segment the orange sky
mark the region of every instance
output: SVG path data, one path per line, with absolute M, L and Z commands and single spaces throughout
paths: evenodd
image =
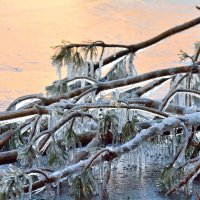
M 187 0 L 178 1 L 174 0 L 163 1 L 165 0 L 108 0 L 40 0 L 0 0 L 0 35 L 0 111 L 4 108 L 16 97 L 27 94 L 44 92 L 44 87 L 54 81 L 56 77 L 54 70 L 51 65 L 50 58 L 54 51 L 49 47 L 59 44 L 63 40 L 67 40 L 73 42 L 79 42 L 89 40 L 101 40 L 111 43 L 120 43 L 129 44 L 136 43 L 149 38 L 171 27 L 192 19 L 199 16 L 199 12 L 194 7 L 200 2 L 196 0 L 187 1 Z M 180 49 L 192 54 L 194 47 L 193 45 L 195 41 L 199 41 L 200 27 L 198 26 L 185 32 L 172 37 L 160 43 L 137 54 L 136 63 L 139 73 L 176 65 L 180 65 L 179 60 L 177 55 Z

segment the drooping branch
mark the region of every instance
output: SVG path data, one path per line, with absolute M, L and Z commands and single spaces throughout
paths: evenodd
M 90 89 L 84 92 L 78 96 L 74 98 L 75 103 L 76 102 L 86 95 L 87 94 L 92 92 L 98 89 L 98 88 L 99 87 L 95 86 Z
M 26 100 L 33 99 L 43 99 L 44 98 L 42 94 L 30 94 L 32 95 L 28 95 L 20 97 L 15 100 L 11 103 L 7 109 L 7 111 L 10 111 L 11 109 L 12 108 L 18 104 L 19 103 Z
M 143 87 L 140 88 L 136 90 L 134 94 L 138 96 L 139 97 L 143 95 L 144 94 L 157 86 L 158 86 L 165 82 L 169 80 L 171 78 L 163 78 L 161 79 L 156 80 L 152 82 L 151 82 Z
M 191 72 L 195 74 L 200 72 L 200 68 L 199 67 L 187 66 L 183 66 L 181 67 L 177 67 L 159 70 L 158 70 L 140 75 L 130 78 L 126 78 L 108 82 L 95 84 L 94 86 L 85 86 L 87 87 L 77 89 L 68 93 L 67 94 L 54 97 L 50 97 L 45 99 L 45 105 L 47 106 L 54 103 L 58 102 L 62 99 L 69 99 L 79 95 L 84 92 L 92 88 L 93 87 L 98 87 L 98 91 L 101 91 L 109 89 L 113 89 L 119 87 L 125 86 L 138 83 L 156 78 L 167 76 L 169 76 L 172 74 L 186 73 Z M 31 115 L 38 114 L 38 109 L 33 108 L 29 108 L 21 111 L 7 112 L 0 114 L 0 121 L 18 118 Z M 48 111 L 43 111 L 45 112 L 41 114 L 48 114 Z M 43 103 L 42 102 L 42 101 L 37 102 L 37 104 Z
M 13 130 L 14 129 L 9 130 L 6 132 L 0 135 L 0 149 L 13 137 L 16 133 L 28 125 L 32 122 L 34 118 L 30 119 L 27 120 L 18 127 L 17 128 Z
M 195 55 L 194 53 L 194 58 L 193 58 L 195 62 L 199 60 L 198 59 L 200 54 L 200 45 L 199 45 L 196 50 Z
M 200 163 L 196 164 L 196 165 L 193 170 L 192 170 L 184 177 L 179 181 L 181 182 L 179 182 L 166 193 L 166 195 L 170 195 L 171 194 L 184 185 L 188 183 L 188 182 L 195 174 L 196 173 L 197 173 L 200 168 Z
M 17 118 L 29 116 L 39 114 L 48 114 L 48 110 L 43 109 L 43 111 L 39 113 L 38 109 L 36 108 L 31 108 L 29 109 L 21 110 L 17 111 L 19 110 L 15 111 L 10 111 L 0 114 L 0 121 L 8 120 L 12 119 L 16 119 Z
M 44 186 L 46 182 L 50 183 L 55 182 L 58 178 L 62 178 L 75 173 L 79 172 L 84 171 L 86 166 L 92 161 L 94 163 L 91 165 L 96 165 L 104 161 L 110 161 L 117 157 L 119 157 L 125 153 L 127 153 L 136 148 L 141 144 L 148 139 L 157 135 L 162 135 L 165 131 L 169 131 L 180 126 L 183 121 L 189 121 L 189 124 L 195 126 L 200 123 L 200 115 L 199 113 L 195 113 L 193 114 L 189 114 L 184 116 L 181 120 L 174 118 L 170 118 L 164 119 L 161 123 L 152 125 L 150 128 L 143 130 L 138 134 L 137 133 L 136 137 L 122 145 L 114 148 L 108 148 L 108 151 L 104 154 L 99 155 L 95 160 L 95 162 L 93 157 L 91 157 L 85 160 L 81 160 L 81 161 L 73 165 L 70 165 L 61 170 L 54 172 L 50 175 L 48 180 L 44 179 L 38 181 L 33 184 L 33 190 L 35 190 L 39 188 Z M 25 193 L 26 192 L 28 191 L 28 186 L 24 188 Z
M 57 62 L 57 61 L 62 62 L 72 56 L 70 50 L 72 49 L 76 49 L 81 48 L 82 50 L 91 49 L 95 47 L 110 48 L 108 47 L 115 48 L 125 48 L 125 50 L 120 51 L 113 55 L 108 56 L 108 57 L 103 60 L 103 64 L 105 65 L 110 63 L 121 57 L 126 55 L 132 52 L 134 53 L 138 51 L 139 50 L 143 49 L 157 43 L 162 40 L 182 31 L 186 30 L 200 23 L 200 17 L 197 18 L 185 23 L 178 26 L 173 27 L 154 37 L 145 41 L 135 44 L 127 45 L 111 44 L 107 44 L 102 41 L 97 41 L 89 43 L 79 44 L 74 44 L 63 42 L 63 45 L 60 45 L 55 47 L 56 51 L 55 55 L 53 56 L 53 60 Z M 94 66 L 95 71 L 99 66 L 98 61 Z M 70 53 L 69 54 L 69 55 L 66 54 Z
M 75 111 L 77 112 L 72 112 L 68 114 L 69 115 L 63 117 L 52 129 L 43 131 L 39 134 L 33 137 L 33 141 L 35 141 L 42 136 L 46 135 L 47 136 L 43 137 L 39 144 L 39 150 L 41 150 L 52 135 L 57 131 L 69 121 L 74 118 L 77 117 L 84 117 L 84 116 L 94 119 L 94 118 L 91 114 L 83 112 L 81 112 Z
M 30 133 L 28 138 L 28 142 L 30 142 L 32 138 L 35 134 L 37 125 L 39 122 L 41 115 L 37 115 L 39 116 L 36 116 L 34 123 L 32 127 L 32 129 Z
M 125 108 L 129 109 L 145 111 L 150 113 L 156 115 L 163 117 L 168 117 L 170 116 L 166 113 L 160 112 L 157 110 L 152 108 L 148 108 L 143 106 L 135 105 L 122 105 L 121 103 L 120 108 Z M 102 108 L 119 108 L 119 103 L 115 102 L 117 103 L 113 102 L 115 103 L 111 105 L 112 104 L 88 104 L 87 106 L 87 104 L 80 106 L 79 106 L 72 108 L 76 110 L 79 109 L 85 109 Z
M 128 50 L 125 50 L 117 52 L 115 56 L 112 55 L 104 59 L 103 62 L 104 64 L 108 64 L 121 57 L 125 55 L 126 55 L 131 52 L 135 52 L 139 50 L 143 49 L 152 45 L 159 42 L 160 41 L 168 37 L 185 30 L 197 25 L 200 23 L 200 17 L 199 17 L 195 19 L 180 25 L 172 28 L 150 39 L 140 43 L 131 45 L 128 48 Z M 98 64 L 96 64 L 95 67 L 96 70 L 98 68 Z
M 3 164 L 7 164 L 17 162 L 17 155 L 18 157 L 17 149 L 12 150 L 8 151 L 0 152 L 0 165 Z M 80 135 L 78 135 L 78 138 L 82 146 L 84 146 L 90 143 L 95 136 L 96 136 L 96 132 L 88 132 Z M 77 156 L 76 155 L 76 160 L 80 161 L 81 159 Z M 87 152 L 84 156 L 84 159 L 88 154 Z M 81 155 L 81 157 L 82 159 L 83 155 Z M 75 162 L 74 159 L 72 163 Z M 84 151 L 80 152 L 80 153 L 84 153 L 82 152 Z
M 198 95 L 200 98 L 200 92 L 195 90 L 185 89 L 178 89 L 174 90 L 171 94 L 170 92 L 170 96 L 169 94 L 165 100 L 164 100 L 162 105 L 161 106 L 160 110 L 163 111 L 164 107 L 166 106 L 168 102 L 175 94 L 180 93 L 186 93 L 192 95 Z

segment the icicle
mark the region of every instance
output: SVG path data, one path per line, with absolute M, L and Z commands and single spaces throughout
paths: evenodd
M 128 56 L 127 63 L 128 67 L 127 65 L 128 69 L 127 68 L 129 75 L 129 76 L 133 76 L 137 75 L 137 73 L 135 65 L 133 63 L 135 55 L 135 53 L 130 53 Z
M 177 155 L 176 154 L 177 141 L 176 140 L 176 133 L 174 130 L 173 132 L 172 144 L 173 148 L 173 156 Z
M 127 76 L 126 67 L 126 60 L 124 57 L 123 60 L 120 61 L 118 65 L 119 67 L 120 74 L 117 75 L 121 78 L 123 78 Z
M 51 128 L 53 128 L 56 123 L 56 119 L 55 112 L 52 108 L 51 119 Z
M 69 80 L 70 79 L 74 78 L 74 68 L 73 70 L 74 67 L 72 62 L 70 60 L 67 64 L 68 71 L 67 69 L 68 74 L 67 76 Z
M 68 66 L 68 61 L 66 60 L 64 60 L 64 64 L 66 73 L 66 78 L 68 78 L 69 71 Z
M 96 102 L 96 97 L 95 92 L 93 92 L 91 93 L 92 101 L 92 102 Z
M 124 125 L 127 121 L 127 109 L 126 108 L 122 108 L 122 125 Z
M 128 112 L 128 120 L 131 121 L 132 121 L 133 115 L 133 110 L 129 109 Z
M 87 58 L 87 54 L 85 51 L 84 58 L 84 74 L 87 78 L 88 74 L 88 67 L 89 69 Z
M 60 181 L 58 179 L 57 183 L 56 194 L 57 198 L 55 199 L 59 200 L 60 198 Z
M 102 76 L 102 72 L 103 62 L 103 57 L 99 62 L 99 80 L 100 80 Z
M 81 79 L 81 88 L 85 87 L 85 80 L 83 79 Z
M 29 181 L 29 185 L 28 198 L 29 199 L 31 200 L 32 198 L 31 199 L 32 193 L 32 183 L 33 185 L 32 177 L 30 175 Z
M 48 122 L 48 130 L 52 129 L 51 128 L 51 116 L 49 114 L 47 118 Z
M 20 199 L 23 200 L 24 200 L 24 193 L 22 191 L 20 194 Z
M 94 77 L 94 64 L 92 58 L 90 61 L 90 75 L 93 79 Z
M 118 134 L 120 135 L 122 133 L 123 119 L 123 109 L 120 109 L 118 115 L 119 120 L 118 125 Z
M 40 116 L 40 118 L 37 122 L 36 127 L 35 133 L 36 131 L 36 135 L 40 133 L 40 123 L 42 119 Z
M 59 81 L 61 78 L 61 67 L 62 67 L 61 63 L 57 62 L 52 64 L 54 65 L 54 66 L 56 70 L 56 74 L 57 74 Z

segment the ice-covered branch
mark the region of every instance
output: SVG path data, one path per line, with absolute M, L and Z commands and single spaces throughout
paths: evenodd
M 180 182 L 179 182 L 166 193 L 166 195 L 170 195 L 171 194 L 177 190 L 181 187 L 188 183 L 189 180 L 199 171 L 200 167 L 200 163 L 197 163 L 194 168 L 194 169 L 190 171 L 187 175 L 180 180 Z
M 87 165 L 93 161 L 93 165 L 99 164 L 101 162 L 106 161 L 110 161 L 117 157 L 121 156 L 122 154 L 127 153 L 136 148 L 148 139 L 157 135 L 162 135 L 165 131 L 169 131 L 180 126 L 183 122 L 183 121 L 187 121 L 187 124 L 194 126 L 196 126 L 200 124 L 200 113 L 197 112 L 197 113 L 185 115 L 181 120 L 176 118 L 171 118 L 163 119 L 161 123 L 157 123 L 153 125 L 149 128 L 141 131 L 140 133 L 136 135 L 136 137 L 124 144 L 120 146 L 113 148 L 108 148 L 107 152 L 105 147 L 104 151 L 106 152 L 101 154 L 97 157 L 99 158 L 96 157 L 95 162 L 93 157 L 91 157 L 85 160 L 83 160 L 73 165 L 68 166 L 61 170 L 54 172 L 50 175 L 48 180 L 44 179 L 36 182 L 33 185 L 33 190 L 35 190 L 39 188 L 44 186 L 46 182 L 55 182 L 57 179 L 65 177 L 71 174 L 83 171 Z M 190 173 L 190 174 L 194 175 L 199 168 L 200 166 L 199 164 L 198 167 L 195 167 L 195 171 Z M 27 186 L 24 191 L 27 192 Z
M 98 41 L 89 43 L 79 44 L 74 44 L 68 43 L 67 45 L 64 41 L 63 44 L 55 47 L 57 51 L 53 57 L 53 60 L 57 62 L 63 62 L 66 58 L 71 56 L 72 52 L 71 53 L 71 49 L 76 49 L 76 52 L 78 48 L 84 49 L 87 51 L 97 47 L 108 48 L 125 48 L 125 50 L 119 51 L 116 53 L 111 55 L 104 59 L 103 60 L 103 64 L 105 65 L 110 63 L 119 58 L 128 54 L 132 52 L 136 52 L 137 51 L 145 48 L 157 43 L 162 40 L 167 38 L 175 34 L 188 29 L 199 24 L 200 22 L 200 17 L 197 18 L 190 21 L 174 27 L 169 29 L 154 37 L 145 41 L 135 44 L 128 45 L 114 44 L 106 44 L 102 41 Z M 99 64 L 98 62 L 94 65 L 94 69 L 95 69 L 99 68 Z
M 42 94 L 30 94 L 32 95 L 28 95 L 20 97 L 15 100 L 8 106 L 7 111 L 9 111 L 15 106 L 21 102 L 26 100 L 33 99 L 43 99 L 44 98 Z
M 150 90 L 156 87 L 157 86 L 158 86 L 169 80 L 171 78 L 162 78 L 157 80 L 156 80 L 152 82 L 151 82 L 148 84 L 140 88 L 135 91 L 135 96 L 136 94 L 139 98 L 141 96 Z
M 163 110 L 167 104 L 171 99 L 172 97 L 178 93 L 186 93 L 192 95 L 198 96 L 200 99 L 200 92 L 195 90 L 185 89 L 177 89 L 175 90 L 167 96 L 168 97 L 164 99 L 166 100 L 164 100 L 162 105 L 161 106 L 160 110 L 163 111 Z
M 112 55 L 104 59 L 103 63 L 106 64 L 108 64 L 113 61 L 125 55 L 126 55 L 131 52 L 135 52 L 141 49 L 145 48 L 154 44 L 162 40 L 179 32 L 183 31 L 192 27 L 199 24 L 200 22 L 200 17 L 199 17 L 195 19 L 180 25 L 172 28 L 150 39 L 140 43 L 131 45 L 129 46 L 129 50 L 125 50 L 118 52 L 117 52 L 115 57 Z M 98 68 L 98 65 L 95 65 L 95 68 Z
M 16 133 L 28 125 L 32 122 L 34 118 L 30 119 L 27 120 L 18 127 L 17 128 L 13 130 L 14 129 L 11 129 L 6 132 L 1 134 L 0 137 L 0 149 L 13 137 Z

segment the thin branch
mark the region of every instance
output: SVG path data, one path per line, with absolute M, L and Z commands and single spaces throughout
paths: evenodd
M 43 175 L 48 182 L 49 178 L 47 174 L 47 172 L 46 174 L 43 170 L 39 169 L 28 169 L 30 170 L 26 170 L 25 173 L 27 174 L 34 173 L 38 173 Z
M 34 116 L 33 118 L 27 120 L 14 130 L 13 129 L 9 130 L 6 132 L 0 135 L 0 149 L 13 137 L 16 133 L 25 127 L 29 124 L 34 120 Z
M 7 164 L 17 162 L 17 149 L 12 150 L 8 151 L 0 152 L 0 165 L 3 164 Z M 86 132 L 86 133 L 79 135 L 77 135 L 80 142 L 81 142 L 82 146 L 84 146 L 90 143 L 95 136 L 96 136 L 96 132 Z M 76 158 L 77 160 L 80 158 Z
M 195 62 L 199 60 L 198 59 L 200 54 L 200 44 L 197 48 L 197 49 L 194 55 L 194 60 Z
M 32 95 L 28 95 L 20 97 L 15 100 L 8 106 L 7 111 L 9 111 L 15 106 L 19 103 L 26 100 L 33 99 L 43 99 L 44 98 L 42 94 L 30 94 Z
M 30 142 L 32 138 L 35 134 L 36 128 L 38 123 L 41 116 L 39 114 L 37 117 L 36 115 L 35 121 L 32 127 L 31 133 L 29 135 L 28 142 Z
M 152 45 L 159 42 L 160 41 L 168 37 L 185 30 L 197 25 L 200 23 L 200 17 L 199 17 L 195 19 L 185 23 L 178 26 L 176 26 L 167 30 L 160 34 L 150 39 L 143 42 L 137 44 L 129 45 L 128 49 L 130 50 L 125 50 L 117 52 L 115 57 L 112 55 L 104 59 L 103 62 L 104 64 L 108 64 L 121 57 L 128 54 L 128 53 L 133 52 L 133 53 L 141 49 L 143 49 Z M 94 65 L 95 69 L 97 69 L 99 65 L 98 63 Z
M 185 89 L 178 89 L 174 90 L 171 94 L 169 94 L 165 100 L 164 100 L 162 105 L 161 106 L 160 110 L 162 111 L 164 109 L 168 102 L 175 94 L 180 93 L 185 93 L 183 92 L 188 93 L 191 95 L 196 95 L 194 94 L 199 95 L 200 95 L 200 92 L 195 90 Z
M 158 80 L 153 80 L 155 81 L 151 82 L 143 87 L 140 88 L 135 91 L 135 95 L 139 96 L 139 97 L 141 96 L 150 90 L 156 87 L 157 86 L 158 86 L 172 78 L 173 77 L 168 77 L 170 78 L 162 78 Z
M 180 180 L 179 183 L 178 183 L 167 192 L 166 195 L 170 195 L 171 194 L 184 185 L 188 183 L 188 182 L 195 174 L 196 173 L 197 173 L 200 168 L 200 163 L 198 163 L 194 168 L 194 169 L 190 171 L 187 175 Z
M 115 44 L 107 44 L 102 41 L 96 41 L 92 43 L 88 42 L 89 43 L 71 43 L 64 45 L 63 46 L 63 47 L 71 49 L 69 48 L 77 48 L 88 47 L 92 45 L 96 47 L 102 47 L 107 48 L 105 47 L 118 48 L 128 48 L 129 46 L 130 45 Z M 61 47 L 59 46 L 54 46 L 56 47 L 52 47 L 54 48 Z
M 46 182 L 50 183 L 55 182 L 58 178 L 62 178 L 74 173 L 80 172 L 85 170 L 85 166 L 87 166 L 91 161 L 92 160 L 92 164 L 90 165 L 96 165 L 104 161 L 110 161 L 117 157 L 120 157 L 122 154 L 127 153 L 136 148 L 145 141 L 150 138 L 163 133 L 163 132 L 168 130 L 169 131 L 180 126 L 182 122 L 179 119 L 173 118 L 173 121 L 171 117 L 170 121 L 169 119 L 164 119 L 161 123 L 152 125 L 150 128 L 143 130 L 138 134 L 137 133 L 136 137 L 122 145 L 108 150 L 110 151 L 104 150 L 106 154 L 100 154 L 95 160 L 91 158 L 85 159 L 87 160 L 82 160 L 79 162 L 75 164 L 67 166 L 64 169 L 56 171 L 49 175 L 49 180 L 43 179 L 36 182 L 32 185 L 33 190 L 35 190 L 39 188 L 44 186 Z M 197 123 L 197 120 L 199 124 L 200 122 L 199 113 L 192 113 L 194 114 L 189 114 L 184 116 L 183 120 L 188 121 L 190 118 L 190 125 L 193 125 Z M 194 168 L 197 170 L 192 174 L 192 176 L 197 172 L 200 167 L 200 163 L 199 166 Z M 24 189 L 25 193 L 29 190 L 27 185 Z
M 64 82 L 68 83 L 71 82 L 75 80 L 80 80 L 78 79 L 82 80 L 80 79 L 85 79 L 92 82 L 97 83 L 99 83 L 99 81 L 90 77 L 84 76 L 78 76 L 80 77 L 76 77 L 71 79 L 65 78 L 61 80 L 57 81 L 60 82 Z
M 177 82 L 173 87 L 172 90 L 175 90 L 184 79 L 189 76 L 189 73 L 186 74 L 180 78 Z
M 89 163 L 87 163 L 87 165 L 85 167 L 85 171 L 90 168 L 95 159 L 103 153 L 107 151 L 110 152 L 110 150 L 106 148 L 104 148 L 100 150 L 90 159 Z
M 98 89 L 98 88 L 99 87 L 95 86 L 93 87 L 79 95 L 80 96 L 75 97 L 74 100 L 76 102 L 82 98 L 82 97 L 91 92 Z
M 96 87 L 98 87 L 98 92 L 105 90 L 129 85 L 138 83 L 144 81 L 150 80 L 151 79 L 160 77 L 169 76 L 172 74 L 186 73 L 191 72 L 195 74 L 196 73 L 200 73 L 200 69 L 199 67 L 187 66 L 181 66 L 183 67 L 178 67 L 159 70 L 154 71 L 133 77 L 129 78 L 125 78 L 107 82 L 103 83 L 99 83 L 94 85 Z M 31 115 L 38 114 L 38 110 L 33 108 L 29 108 L 24 110 L 11 112 L 7 112 L 0 114 L 0 121 L 12 119 Z M 69 99 L 79 95 L 84 92 L 93 87 L 93 86 L 86 86 L 87 87 L 77 89 L 68 93 L 64 95 L 58 95 L 60 96 L 46 98 L 45 103 L 46 106 L 57 102 L 61 100 L 62 99 Z M 42 103 L 42 101 L 38 102 L 37 101 L 37 105 L 41 105 L 39 104 Z M 48 110 L 43 113 L 41 114 L 48 114 Z
M 183 149 L 183 145 L 181 145 L 176 153 L 176 154 L 173 159 L 167 166 L 167 168 L 172 168 L 172 167 L 174 164 L 176 160 L 177 160 Z
M 39 134 L 34 136 L 32 140 L 35 141 L 42 136 L 46 135 L 46 136 L 42 138 L 41 142 L 39 144 L 39 150 L 41 150 L 44 146 L 51 136 L 52 135 L 57 131 L 69 121 L 74 118 L 77 117 L 81 117 L 86 116 L 90 118 L 94 119 L 94 118 L 91 114 L 83 112 L 73 112 L 68 115 L 63 117 L 52 129 L 44 131 Z
M 148 108 L 143 106 L 135 105 L 122 105 L 119 107 L 124 108 L 136 110 L 142 110 L 153 114 L 158 115 L 165 118 L 165 117 L 169 117 L 170 116 L 166 113 L 164 113 L 152 108 Z M 87 104 L 78 106 L 73 108 L 72 110 L 85 109 L 102 108 L 118 108 L 117 102 L 115 105 L 105 104 Z

